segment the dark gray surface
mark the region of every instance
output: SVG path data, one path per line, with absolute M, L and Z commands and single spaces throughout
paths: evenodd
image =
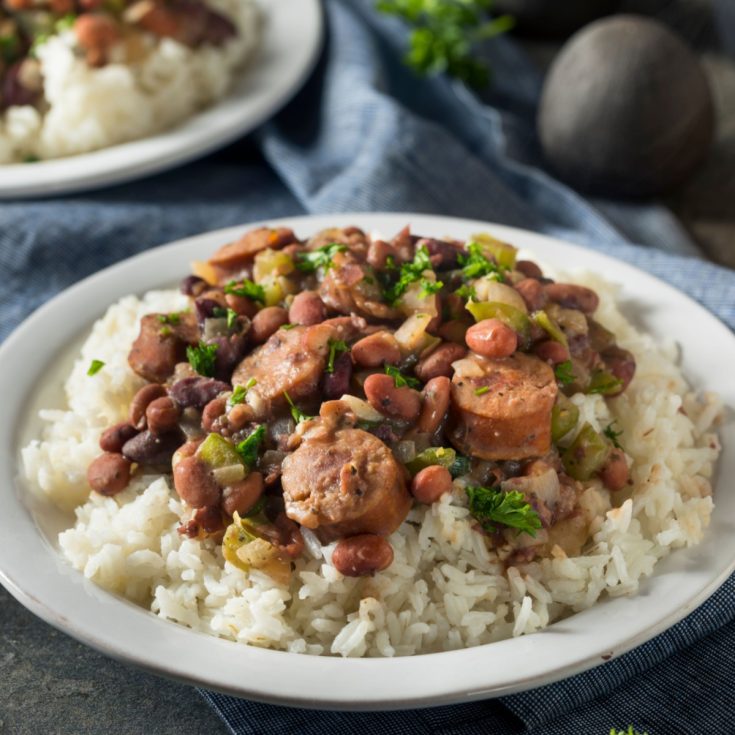
M 5 735 L 115 735 L 119 734 L 174 735 L 226 735 L 227 729 L 199 696 L 194 688 L 127 667 L 92 650 L 36 618 L 0 587 L 0 734 Z

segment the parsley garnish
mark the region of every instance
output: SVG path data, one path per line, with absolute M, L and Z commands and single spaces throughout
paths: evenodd
M 242 279 L 239 283 L 234 281 L 229 282 L 224 288 L 225 294 L 231 294 L 242 297 L 245 297 L 261 303 L 265 303 L 265 292 L 263 287 L 248 279 Z
M 421 281 L 422 289 L 421 297 L 437 291 L 444 285 L 440 282 L 435 283 L 424 277 L 424 272 L 433 269 L 428 250 L 424 245 L 416 250 L 413 262 L 403 264 L 400 268 L 397 280 L 391 285 L 384 289 L 384 297 L 391 304 L 395 304 L 413 282 Z
M 623 430 L 615 431 L 614 426 L 617 421 L 613 421 L 605 428 L 603 432 L 605 436 L 609 439 L 615 448 L 623 450 L 623 448 L 619 442 L 618 443 L 618 438 L 623 434 Z
M 557 381 L 563 385 L 568 385 L 574 382 L 575 378 L 571 361 L 567 360 L 556 365 L 554 372 Z
M 299 325 L 292 323 L 287 323 L 282 325 L 281 325 L 280 329 L 284 329 L 284 330 L 288 331 L 294 328 Z
M 91 362 L 89 367 L 87 371 L 87 376 L 93 376 L 99 372 L 105 365 L 105 362 L 94 358 Z
M 327 363 L 326 372 L 330 374 L 334 372 L 334 364 L 337 356 L 349 350 L 349 346 L 344 341 L 329 339 L 328 343 L 329 345 L 329 354 Z
M 297 407 L 292 400 L 289 395 L 285 390 L 283 394 L 287 401 L 290 407 L 293 420 L 298 424 L 304 421 L 308 421 L 313 419 L 314 417 L 306 414 Z
M 244 402 L 248 391 L 252 387 L 257 384 L 257 380 L 251 377 L 244 386 L 239 384 L 235 386 L 232 393 L 227 402 L 228 408 Z
M 393 378 L 394 382 L 396 388 L 407 387 L 415 388 L 420 387 L 421 384 L 419 380 L 414 377 L 404 375 L 399 369 L 386 363 L 384 370 L 386 374 Z
M 496 531 L 498 525 L 514 528 L 535 537 L 537 531 L 542 525 L 539 516 L 527 501 L 524 495 L 517 491 L 504 492 L 499 488 L 487 488 L 479 486 L 468 486 L 466 490 L 469 500 L 469 508 L 471 513 L 481 524 L 485 530 L 492 533 Z
M 162 324 L 170 325 L 175 326 L 179 324 L 181 319 L 181 313 L 170 313 L 168 314 L 158 314 L 158 321 Z
M 236 445 L 236 449 L 245 464 L 252 469 L 257 463 L 259 449 L 265 437 L 266 429 L 265 425 L 261 424 L 250 434 L 242 441 Z
M 481 245 L 475 242 L 470 242 L 467 246 L 467 255 L 460 253 L 458 257 L 458 261 L 462 271 L 463 278 L 468 280 L 490 275 L 494 276 L 498 280 L 502 280 L 503 274 L 503 269 L 493 260 L 486 256 Z
M 422 278 L 420 282 L 422 287 L 420 294 L 419 293 L 420 298 L 424 298 L 430 295 L 432 295 L 440 291 L 444 285 L 442 281 L 432 281 L 427 278 Z
M 232 329 L 235 325 L 237 320 L 238 314 L 232 308 L 228 308 L 226 313 L 227 325 L 228 329 Z
M 312 273 L 322 268 L 327 272 L 333 265 L 332 260 L 337 253 L 344 252 L 348 250 L 346 245 L 339 243 L 332 243 L 320 247 L 308 252 L 297 254 L 295 264 L 297 269 L 307 273 Z
M 487 386 L 482 386 L 484 387 L 476 388 L 474 392 L 476 396 L 481 396 L 489 392 L 490 388 Z
M 218 348 L 218 344 L 208 344 L 201 342 L 196 346 L 188 346 L 186 351 L 187 359 L 196 372 L 205 377 L 212 377 L 214 373 L 216 359 L 216 355 Z
M 463 285 L 456 289 L 454 293 L 462 298 L 469 300 L 478 301 L 477 294 L 475 288 L 467 284 L 463 284 Z

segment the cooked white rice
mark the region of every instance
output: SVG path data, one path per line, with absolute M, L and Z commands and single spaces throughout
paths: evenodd
M 191 49 L 171 39 L 148 36 L 146 54 L 142 61 L 129 65 L 114 57 L 109 65 L 91 69 L 75 51 L 74 32 L 69 30 L 51 38 L 38 48 L 37 55 L 41 64 L 48 111 L 40 111 L 31 106 L 10 107 L 0 118 L 0 164 L 22 161 L 30 157 L 45 159 L 79 154 L 148 136 L 171 127 L 219 99 L 229 90 L 236 75 L 258 44 L 260 24 L 259 12 L 253 0 L 208 0 L 208 4 L 229 17 L 238 28 L 238 35 L 221 47 L 204 46 L 198 49 Z
M 473 528 L 460 482 L 435 505 L 416 507 L 390 541 L 396 554 L 392 566 L 371 578 L 345 578 L 330 564 L 332 546 L 322 547 L 313 534 L 306 532 L 307 554 L 297 562 L 290 587 L 280 586 L 258 571 L 248 574 L 226 563 L 217 544 L 184 538 L 175 529 L 187 514 L 165 476 L 136 476 L 129 488 L 112 499 L 89 493 L 84 477 L 87 464 L 99 453 L 98 438 L 102 429 L 124 417 L 127 403 L 142 381 L 127 368 L 127 352 L 143 313 L 181 309 L 184 298 L 173 292 L 153 292 L 143 298 L 125 297 L 97 322 L 67 382 L 68 411 L 42 411 L 41 416 L 47 423 L 42 440 L 32 442 L 22 453 L 30 486 L 66 508 L 78 505 L 75 526 L 59 535 L 60 548 L 73 566 L 97 584 L 151 609 L 155 614 L 200 631 L 249 644 L 305 653 L 350 656 L 394 656 L 463 648 L 536 631 L 555 620 L 593 605 L 603 595 L 632 595 L 660 558 L 677 548 L 691 546 L 701 541 L 713 508 L 710 479 L 720 446 L 713 429 L 722 410 L 716 396 L 692 394 L 676 365 L 676 346 L 661 346 L 636 331 L 615 308 L 615 290 L 597 277 L 571 278 L 597 289 L 602 301 L 597 317 L 637 359 L 637 376 L 625 394 L 608 404 L 599 396 L 575 396 L 582 418 L 601 430 L 615 418 L 632 463 L 633 490 L 615 496 L 619 507 L 611 508 L 610 495 L 597 481 L 586 490 L 581 503 L 595 516 L 593 535 L 581 556 L 569 558 L 556 546 L 548 559 L 506 569 Z M 106 361 L 105 367 L 91 379 L 85 373 L 92 357 Z

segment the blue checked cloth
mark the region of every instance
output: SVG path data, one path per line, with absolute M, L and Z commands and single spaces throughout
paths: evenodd
M 447 80 L 419 81 L 399 63 L 406 32 L 399 23 L 374 15 L 372 0 L 326 0 L 327 45 L 316 72 L 298 97 L 274 120 L 252 136 L 203 161 L 151 179 L 87 195 L 0 205 L 0 339 L 51 295 L 96 270 L 152 246 L 201 231 L 286 215 L 348 211 L 414 211 L 485 219 L 549 233 L 616 256 L 657 275 L 695 298 L 735 329 L 735 273 L 703 261 L 674 218 L 662 207 L 584 200 L 545 173 L 533 133 L 534 106 L 540 90 L 540 77 L 510 40 L 499 39 L 485 50 L 495 72 L 495 86 L 482 98 Z M 538 690 L 493 701 L 401 713 L 334 713 L 293 710 L 202 692 L 234 734 L 322 734 L 350 732 L 462 735 L 504 733 L 606 735 L 611 727 L 644 729 L 651 735 L 735 734 L 732 687 L 735 681 L 735 578 L 731 578 L 709 601 L 676 626 L 640 648 L 591 671 Z

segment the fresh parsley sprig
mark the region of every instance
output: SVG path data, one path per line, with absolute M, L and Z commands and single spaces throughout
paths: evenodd
M 239 384 L 235 386 L 231 395 L 227 401 L 227 405 L 228 409 L 235 405 L 242 404 L 245 400 L 249 389 L 257 384 L 257 380 L 251 377 L 244 386 Z
M 87 371 L 87 376 L 94 376 L 104 367 L 106 363 L 98 359 L 93 359 L 91 362 L 89 367 Z
M 396 388 L 406 387 L 417 388 L 421 386 L 420 381 L 414 377 L 404 375 L 399 369 L 392 365 L 386 364 L 384 370 L 386 374 L 393 378 L 394 382 Z
M 320 247 L 311 251 L 299 253 L 296 256 L 295 264 L 297 269 L 306 273 L 314 273 L 320 268 L 327 272 L 333 265 L 333 258 L 338 253 L 347 251 L 348 249 L 346 245 L 339 243 L 331 243 Z
M 616 421 L 612 421 L 603 431 L 604 435 L 609 439 L 615 448 L 619 449 L 623 449 L 622 445 L 619 443 L 618 438 L 623 434 L 623 430 L 617 431 L 614 428 Z
M 495 532 L 499 526 L 506 526 L 528 534 L 535 537 L 537 530 L 541 528 L 540 518 L 521 492 L 516 491 L 504 492 L 499 488 L 495 487 L 470 486 L 465 489 L 468 496 L 470 512 L 480 523 L 487 532 Z
M 481 245 L 475 242 L 470 242 L 467 247 L 467 254 L 460 253 L 458 257 L 458 261 L 462 271 L 462 275 L 465 280 L 469 280 L 489 275 L 493 276 L 498 280 L 503 280 L 503 268 L 490 258 L 486 256 Z
M 562 385 L 568 385 L 574 382 L 575 378 L 572 362 L 569 360 L 556 364 L 554 372 L 557 381 Z
M 198 346 L 188 346 L 186 351 L 187 359 L 190 364 L 197 373 L 205 377 L 212 377 L 214 374 L 216 359 L 216 355 L 218 348 L 218 344 L 207 344 L 203 342 L 199 342 Z
M 263 287 L 249 279 L 245 278 L 237 282 L 232 281 L 225 285 L 224 290 L 225 294 L 230 294 L 247 298 L 260 303 L 265 303 L 265 291 Z
M 296 424 L 314 419 L 315 417 L 307 415 L 296 406 L 291 398 L 288 393 L 289 392 L 284 391 L 283 394 L 290 407 L 292 417 Z
M 412 262 L 402 264 L 398 270 L 396 280 L 392 280 L 384 289 L 383 294 L 387 302 L 394 305 L 414 282 L 420 282 L 422 289 L 420 294 L 422 298 L 440 290 L 443 286 L 442 281 L 433 281 L 423 275 L 427 271 L 433 271 L 433 267 L 428 250 L 425 246 L 420 246 L 416 251 Z M 394 274 L 396 271 L 388 271 Z
M 266 430 L 265 425 L 261 424 L 242 441 L 236 445 L 236 449 L 245 464 L 251 469 L 255 466 L 257 462 L 259 449 L 265 438 Z
M 346 342 L 342 340 L 337 340 L 329 339 L 328 343 L 329 347 L 329 353 L 327 363 L 326 372 L 330 374 L 334 372 L 336 358 L 350 349 Z

